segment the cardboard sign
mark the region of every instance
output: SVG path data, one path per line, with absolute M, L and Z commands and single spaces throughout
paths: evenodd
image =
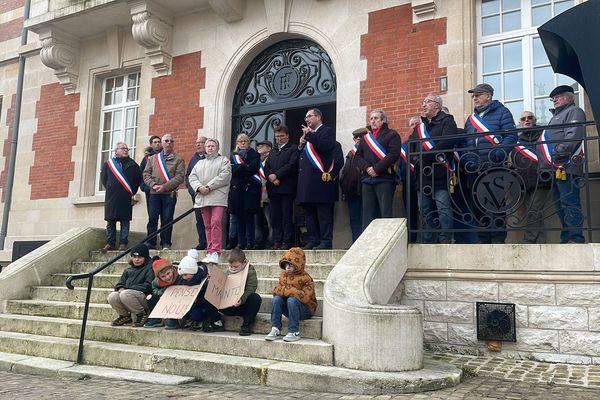
M 206 280 L 206 278 L 198 285 L 190 286 L 178 285 L 168 286 L 149 316 L 149 318 L 159 318 L 182 319 L 184 315 L 188 312 L 194 303 L 200 291 Z
M 244 269 L 244 270 L 238 273 L 226 275 L 219 267 L 211 265 L 209 267 L 210 278 L 205 295 L 206 300 L 212 304 L 218 309 L 224 309 L 233 306 L 241 297 L 243 295 L 248 273 L 248 263 Z

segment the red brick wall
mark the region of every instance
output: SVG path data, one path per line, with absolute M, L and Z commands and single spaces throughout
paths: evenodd
M 376 108 L 383 108 L 388 114 L 390 128 L 399 129 L 407 126 L 409 117 L 420 113 L 420 106 L 423 99 L 430 91 L 439 95 L 439 77 L 446 75 L 446 68 L 438 67 L 438 46 L 446 43 L 446 19 L 442 18 L 414 24 L 412 22 L 412 10 L 409 4 L 369 13 L 368 34 L 361 36 L 361 56 L 367 60 L 367 79 L 361 82 L 360 103 L 367 108 L 367 113 Z
M 4 13 L 22 7 L 24 4 L 24 0 L 0 0 L 0 13 Z
M 30 170 L 29 182 L 31 186 L 31 200 L 41 199 L 60 198 L 68 196 L 68 186 L 74 175 L 74 162 L 72 162 L 72 147 L 76 144 L 77 132 L 75 125 L 75 113 L 79 108 L 80 93 L 65 96 L 63 87 L 57 83 L 42 86 L 39 100 L 36 107 L 37 131 L 33 136 L 33 144 L 32 149 L 35 153 L 34 163 Z
M 205 69 L 201 67 L 201 52 L 196 52 L 172 58 L 172 75 L 154 78 L 152 82 L 151 97 L 155 99 L 155 110 L 149 121 L 150 125 L 149 130 L 150 135 L 157 135 L 161 136 L 166 133 L 171 133 L 175 140 L 175 152 L 181 155 L 187 163 L 195 150 L 195 142 L 197 135 L 197 130 L 203 127 L 203 107 L 199 106 L 200 92 L 205 86 Z
M 23 25 L 23 21 L 20 17 L 20 19 L 16 19 L 0 24 L 0 42 L 15 38 L 20 37 Z
M 7 109 L 6 118 L 6 124 L 8 127 L 8 134 L 6 139 L 4 142 L 2 154 L 5 158 L 4 170 L 0 173 L 0 187 L 2 190 L 1 201 L 4 202 L 5 200 L 5 194 L 6 190 L 10 151 L 12 135 L 13 135 L 13 125 L 14 111 L 16 99 L 16 94 L 11 96 L 10 108 Z

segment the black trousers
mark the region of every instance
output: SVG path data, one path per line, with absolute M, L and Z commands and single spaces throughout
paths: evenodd
M 333 225 L 334 203 L 304 203 L 302 204 L 305 214 L 308 238 L 311 242 L 326 242 L 331 243 L 333 236 Z
M 256 293 L 252 293 L 246 300 L 244 303 L 237 307 L 231 307 L 219 310 L 207 301 L 205 303 L 206 311 L 212 322 L 220 320 L 219 312 L 223 313 L 224 315 L 237 316 L 243 317 L 243 325 L 249 327 L 254 324 L 256 316 L 259 311 L 262 301 L 260 295 Z
M 205 249 L 207 247 L 207 243 L 204 223 L 201 212 L 201 208 L 195 208 L 194 210 L 196 221 L 196 227 L 198 235 L 198 246 Z
M 284 243 L 292 245 L 294 241 L 293 209 L 294 195 L 288 194 L 278 194 L 270 196 L 270 208 L 272 231 L 272 239 L 273 243 Z

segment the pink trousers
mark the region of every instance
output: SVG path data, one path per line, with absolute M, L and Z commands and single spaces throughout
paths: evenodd
M 222 220 L 225 208 L 224 206 L 209 206 L 201 208 L 202 216 L 205 228 L 205 232 L 207 241 L 207 253 L 214 253 L 221 254 L 222 244 Z

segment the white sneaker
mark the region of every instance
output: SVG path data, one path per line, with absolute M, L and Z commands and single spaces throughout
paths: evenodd
M 211 254 L 211 260 L 210 262 L 218 264 L 219 262 L 219 254 L 215 252 Z
M 211 259 L 212 253 L 208 253 L 208 251 L 206 255 L 201 261 L 202 263 L 207 264 L 212 262 Z
M 283 336 L 283 341 L 288 342 L 293 342 L 297 341 L 301 339 L 300 334 L 299 332 L 288 332 L 288 333 L 284 338 Z
M 281 338 L 279 329 L 273 326 L 270 332 L 265 338 L 265 340 L 269 341 L 273 341 L 278 339 Z

